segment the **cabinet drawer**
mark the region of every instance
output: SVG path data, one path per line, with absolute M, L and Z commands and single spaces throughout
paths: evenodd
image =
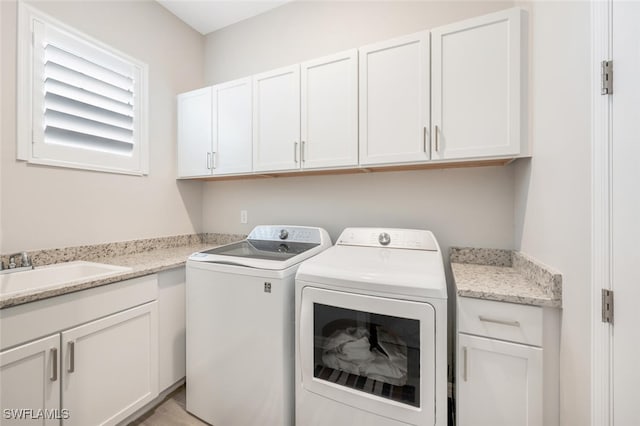
M 471 334 L 537 346 L 542 346 L 542 328 L 543 324 L 542 313 L 542 308 L 538 307 L 470 298 L 458 297 L 457 315 L 458 331 Z

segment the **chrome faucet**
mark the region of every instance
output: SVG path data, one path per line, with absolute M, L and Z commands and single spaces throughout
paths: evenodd
M 9 256 L 9 261 L 6 269 L 0 261 L 0 273 L 7 273 L 28 270 L 33 269 L 33 265 L 31 259 L 26 251 L 14 254 Z M 20 267 L 17 266 L 16 261 L 17 256 L 20 256 Z

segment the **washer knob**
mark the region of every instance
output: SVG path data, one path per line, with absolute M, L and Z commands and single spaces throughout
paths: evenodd
M 381 245 L 386 246 L 390 244 L 391 240 L 390 236 L 388 233 L 384 232 L 379 235 L 378 240 Z
M 289 234 L 287 230 L 285 229 L 281 229 L 279 234 L 279 238 L 282 240 L 286 240 L 287 239 Z

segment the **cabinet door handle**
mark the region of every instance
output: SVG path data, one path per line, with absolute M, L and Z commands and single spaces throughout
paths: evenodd
M 69 354 L 69 365 L 67 371 L 72 374 L 75 370 L 75 342 L 71 341 L 67 343 L 67 346 Z
M 297 163 L 298 163 L 298 143 L 296 140 L 294 143 L 294 162 Z
M 216 170 L 216 162 L 217 152 L 212 152 L 212 169 Z
M 514 321 L 504 320 L 486 317 L 481 315 L 478 316 L 478 317 L 480 321 L 498 324 L 509 326 L 518 327 L 520 327 L 520 323 L 518 321 Z
M 207 168 L 209 171 L 212 167 L 211 166 L 211 152 L 207 152 Z
M 434 133 L 435 141 L 435 151 L 438 152 L 439 150 L 439 140 L 438 135 L 439 131 L 438 129 L 438 125 L 435 125 Z
M 463 346 L 463 379 L 466 383 L 467 379 L 467 375 L 468 353 L 466 345 L 464 348 Z
M 302 141 L 301 144 L 301 161 L 304 162 L 305 162 L 306 155 L 305 154 L 305 148 L 306 144 L 305 141 Z
M 58 349 L 56 348 L 51 348 L 50 350 L 52 361 L 52 369 L 50 379 L 52 381 L 57 381 L 58 377 Z
M 425 125 L 423 128 L 423 149 L 426 154 L 427 151 L 427 128 Z

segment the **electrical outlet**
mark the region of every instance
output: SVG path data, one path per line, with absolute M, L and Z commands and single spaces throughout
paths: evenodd
M 241 210 L 240 213 L 240 223 L 245 224 L 249 223 L 248 222 L 248 217 L 247 210 Z

